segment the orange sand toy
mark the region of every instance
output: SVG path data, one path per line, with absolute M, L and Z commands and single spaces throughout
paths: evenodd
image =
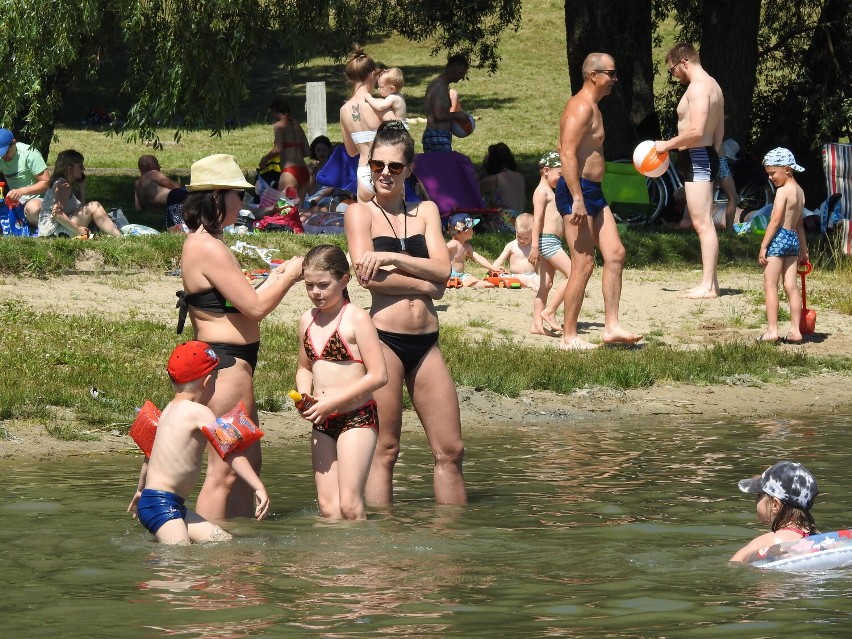
M 501 288 L 505 288 L 518 289 L 522 288 L 522 284 L 519 279 L 506 274 L 501 273 L 497 271 L 489 271 L 488 276 L 484 279 L 496 287 Z

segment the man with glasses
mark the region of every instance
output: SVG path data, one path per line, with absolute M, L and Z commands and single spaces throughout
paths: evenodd
M 0 171 L 6 178 L 9 191 L 3 195 L 9 200 L 21 202 L 24 206 L 24 213 L 30 226 L 37 226 L 42 203 L 41 196 L 48 190 L 51 174 L 41 153 L 29 145 L 17 141 L 9 129 L 0 129 Z
M 720 86 L 702 67 L 698 53 L 692 44 L 679 42 L 670 49 L 665 59 L 669 74 L 687 88 L 677 107 L 678 135 L 666 141 L 655 141 L 656 150 L 661 153 L 679 149 L 678 167 L 683 177 L 688 214 L 699 237 L 702 256 L 702 282 L 697 286 L 687 291 L 684 296 L 695 299 L 716 298 L 719 294 L 717 274 L 718 240 L 713 220 L 713 186 L 719 170 L 719 157 L 724 135 L 724 100 Z
M 606 170 L 603 152 L 604 126 L 598 102 L 610 93 L 618 78 L 613 57 L 603 53 L 590 53 L 582 66 L 584 83 L 580 90 L 568 100 L 561 117 L 559 147 L 562 175 L 557 183 L 555 193 L 556 207 L 561 215 L 570 249 L 572 267 L 565 293 L 563 336 L 559 347 L 566 350 L 583 350 L 598 347 L 578 336 L 577 323 L 587 284 L 594 267 L 594 254 L 596 245 L 603 259 L 602 289 L 605 313 L 605 324 L 601 339 L 604 344 L 635 344 L 643 337 L 623 329 L 618 318 L 625 253 L 612 212 L 603 195 L 601 184 Z

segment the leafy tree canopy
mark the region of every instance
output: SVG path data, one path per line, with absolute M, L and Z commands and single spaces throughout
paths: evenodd
M 66 88 L 82 80 L 96 78 L 103 62 L 122 50 L 129 60 L 122 90 L 133 102 L 124 120 L 124 131 L 158 143 L 156 127 L 166 121 L 181 128 L 208 128 L 216 134 L 227 127 L 228 120 L 247 93 L 247 77 L 257 52 L 267 47 L 275 51 L 283 65 L 292 66 L 322 54 L 342 59 L 355 43 L 396 33 L 415 41 L 433 40 L 435 50 L 469 53 L 473 64 L 495 70 L 499 61 L 497 49 L 502 31 L 520 25 L 521 0 L 403 0 L 365 5 L 361 0 L 77 0 L 73 3 L 50 2 L 46 13 L 44 3 L 14 2 L 5 4 L 2 18 L 5 36 L 0 42 L 0 54 L 18 90 L 0 93 L 0 121 L 46 152 L 53 133 L 55 115 L 61 109 Z

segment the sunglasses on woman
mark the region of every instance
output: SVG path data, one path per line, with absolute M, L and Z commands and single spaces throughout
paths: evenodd
M 382 173 L 386 166 L 390 175 L 400 175 L 406 167 L 407 163 L 397 162 L 385 162 L 380 160 L 368 159 L 368 164 L 372 172 L 378 173 Z

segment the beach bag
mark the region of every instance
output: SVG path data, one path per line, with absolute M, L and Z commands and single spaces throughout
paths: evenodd
M 24 213 L 24 207 L 21 205 L 9 207 L 0 199 L 0 227 L 3 235 L 20 236 L 27 237 L 32 236 Z

